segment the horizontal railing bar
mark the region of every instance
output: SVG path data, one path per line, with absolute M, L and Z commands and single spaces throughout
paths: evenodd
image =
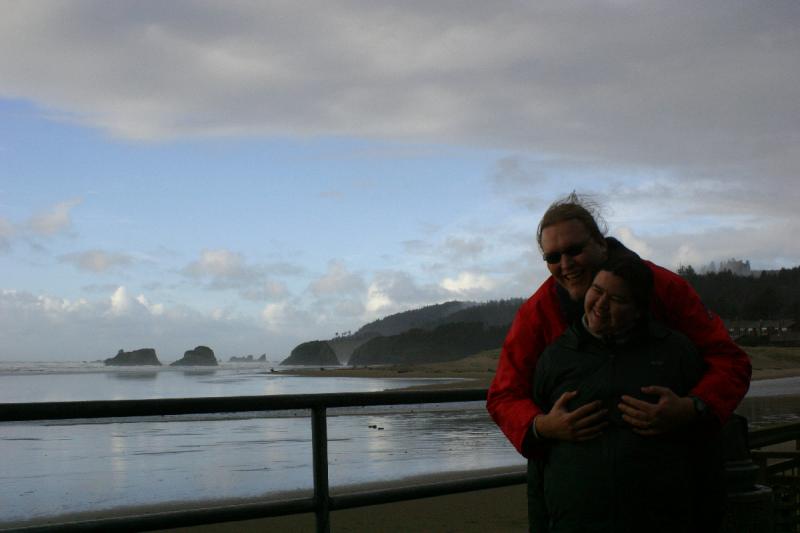
M 19 421 L 133 417 L 242 412 L 280 410 L 368 406 L 443 403 L 485 400 L 487 391 L 483 389 L 457 389 L 451 390 L 419 391 L 392 391 L 349 393 L 335 393 L 292 395 L 184 398 L 129 400 L 11 403 L 0 403 L 0 422 Z
M 796 459 L 791 459 L 782 462 L 769 465 L 766 466 L 766 470 L 767 474 L 771 475 L 775 475 L 795 469 L 800 467 L 800 462 Z M 790 476 L 783 476 L 787 478 Z
M 16 528 L 12 531 L 29 533 L 34 532 L 72 532 L 111 531 L 119 532 L 134 531 L 144 531 L 201 525 L 213 523 L 239 521 L 314 512 L 316 503 L 313 498 L 306 498 L 272 502 L 241 504 L 237 505 L 190 509 L 181 511 L 171 511 L 142 515 L 137 515 L 61 523 L 50 523 L 41 525 Z
M 761 451 L 755 450 L 751 452 L 754 457 L 757 457 L 769 459 L 795 459 L 800 458 L 800 451 Z
M 341 510 L 359 507 L 440 496 L 456 493 L 490 489 L 526 483 L 527 475 L 526 471 L 522 471 L 467 479 L 404 487 L 341 495 L 331 497 L 331 510 Z
M 751 430 L 748 435 L 748 442 L 751 448 L 758 448 L 793 440 L 800 440 L 800 423 L 797 422 L 778 426 L 754 430 Z

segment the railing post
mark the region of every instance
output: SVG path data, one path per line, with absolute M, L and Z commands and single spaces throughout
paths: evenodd
M 329 490 L 328 469 L 326 409 L 324 405 L 317 405 L 312 408 L 312 439 L 313 461 L 314 495 L 316 514 L 316 532 L 321 533 L 330 533 L 330 507 Z

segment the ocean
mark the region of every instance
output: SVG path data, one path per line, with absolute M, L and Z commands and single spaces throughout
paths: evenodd
M 11 423 L 0 424 L 0 523 L 115 508 L 255 497 L 312 488 L 310 421 L 307 412 L 276 412 L 265 417 L 252 414 L 201 415 L 153 419 Z M 432 474 L 521 465 L 525 464 L 488 418 L 482 401 L 442 405 L 356 408 L 328 411 L 329 473 L 332 488 Z M 217 367 L 106 367 L 99 363 L 0 363 L 0 402 L 70 401 L 382 391 L 429 383 L 431 379 L 383 378 L 303 377 L 270 373 L 270 369 L 284 370 L 274 363 L 224 363 Z
M 292 491 L 312 490 L 310 423 L 307 411 L 256 415 L 252 413 L 123 420 L 0 423 L 0 524 L 81 512 L 109 511 L 121 508 L 273 496 Z M 523 460 L 489 419 L 482 401 L 453 404 L 362 408 L 328 411 L 329 473 L 332 488 L 396 480 L 416 476 L 525 465 Z M 274 363 L 223 363 L 218 367 L 106 367 L 99 363 L 0 363 L 0 403 L 23 402 L 134 399 L 382 391 L 432 382 L 429 378 L 382 378 L 304 377 L 270 373 L 270 369 L 284 370 Z M 755 382 L 739 411 L 749 418 L 752 427 L 800 420 L 800 377 Z

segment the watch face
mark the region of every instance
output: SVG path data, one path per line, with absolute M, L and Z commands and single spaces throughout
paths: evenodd
M 706 410 L 707 410 L 706 405 L 700 398 L 696 397 L 693 396 L 692 399 L 694 408 L 697 413 L 702 415 L 705 414 Z

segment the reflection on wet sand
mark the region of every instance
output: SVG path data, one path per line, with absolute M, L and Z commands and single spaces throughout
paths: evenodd
M 108 373 L 109 376 L 116 379 L 129 380 L 143 380 L 156 379 L 158 376 L 158 370 L 139 370 L 135 371 L 112 372 Z
M 205 376 L 214 375 L 218 370 L 211 368 L 212 369 L 204 368 L 197 368 L 195 369 L 187 369 L 182 371 L 185 376 Z
M 746 397 L 735 411 L 748 419 L 750 429 L 756 429 L 778 424 L 784 424 L 800 421 L 800 396 L 794 395 L 790 396 L 766 396 Z

